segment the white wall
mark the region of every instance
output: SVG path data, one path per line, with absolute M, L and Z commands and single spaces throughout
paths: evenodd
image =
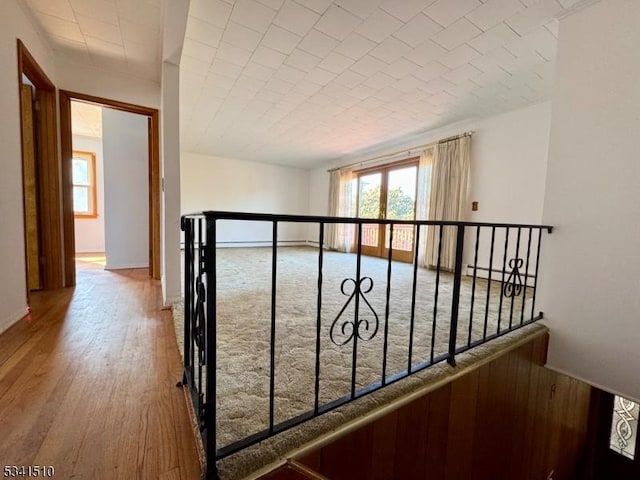
M 149 262 L 149 200 L 148 177 L 148 117 L 103 107 L 102 113 L 105 198 L 105 252 L 107 269 L 147 267 Z
M 0 163 L 0 256 L 0 333 L 26 314 L 26 291 L 22 191 L 22 172 L 19 97 L 16 38 L 20 38 L 52 81 L 56 80 L 52 52 L 47 45 L 38 35 L 35 29 L 16 0 L 2 0 L 0 4 L 0 57 L 2 64 L 0 71 L 0 142 L 1 149 Z
M 369 151 L 360 159 L 373 158 L 386 153 L 406 149 L 468 130 L 475 132 L 472 138 L 471 167 L 467 221 L 510 223 L 541 223 L 542 215 L 551 112 L 551 102 L 545 102 L 482 120 L 469 121 L 440 129 L 425 135 L 422 139 L 414 137 L 404 143 L 396 144 L 391 148 Z M 328 215 L 329 167 L 341 165 L 339 161 L 313 170 L 310 174 L 310 213 L 316 215 Z M 490 232 L 483 230 L 479 255 L 478 266 L 488 267 Z M 468 232 L 465 248 L 465 263 L 473 264 L 473 248 L 475 237 L 472 232 Z M 503 246 L 504 234 L 499 231 L 496 237 L 496 245 Z M 471 209 L 471 201 L 479 201 L 479 210 L 474 213 Z M 315 240 L 317 229 L 309 228 L 309 238 Z M 353 163 L 357 157 L 344 158 L 344 163 Z M 526 239 L 522 236 L 521 243 L 526 250 Z M 515 244 L 515 238 L 511 236 L 510 244 Z M 498 266 L 498 259 L 494 259 L 494 266 Z
M 210 210 L 263 213 L 296 214 L 309 214 L 309 172 L 306 170 L 233 159 L 207 156 L 185 152 L 181 152 L 181 212 L 186 213 Z M 219 229 L 218 241 L 223 245 L 253 244 L 257 242 L 269 242 L 271 238 L 271 227 L 268 223 L 226 222 Z M 279 230 L 279 241 L 284 242 L 306 241 L 307 237 L 307 226 L 303 224 L 290 224 L 282 224 Z
M 617 392 L 640 401 L 640 275 L 640 257 L 637 253 L 640 235 L 640 57 L 637 50 L 640 43 L 640 3 L 636 0 L 604 0 L 561 21 L 548 170 L 543 219 L 557 227 L 543 248 L 540 304 L 544 306 L 546 322 L 551 331 L 548 363 L 551 367 L 613 392 Z
M 97 208 L 97 218 L 75 218 L 74 222 L 75 236 L 75 251 L 79 253 L 94 252 L 105 252 L 104 202 L 104 167 L 102 145 L 102 138 L 97 138 L 78 135 L 73 135 L 72 140 L 73 150 L 85 151 L 94 153 L 96 157 L 96 186 Z

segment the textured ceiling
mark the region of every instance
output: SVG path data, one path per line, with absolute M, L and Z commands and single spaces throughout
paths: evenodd
M 92 104 L 82 102 L 72 101 L 71 104 L 71 113 L 72 133 L 75 135 L 79 135 L 98 138 L 102 138 L 102 107 Z
M 192 0 L 181 62 L 181 148 L 187 151 L 305 167 L 406 135 L 466 119 L 489 116 L 549 98 L 553 80 L 558 28 L 557 17 L 582 2 L 571 0 Z
M 127 74 L 135 77 L 160 82 L 162 26 L 162 0 L 21 0 L 28 8 L 37 24 L 42 28 L 59 56 L 72 62 Z

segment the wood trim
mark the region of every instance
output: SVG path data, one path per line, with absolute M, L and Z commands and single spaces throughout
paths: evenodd
M 39 195 L 38 212 L 41 240 L 41 256 L 44 260 L 41 270 L 42 289 L 50 289 L 61 288 L 64 284 L 64 274 L 62 233 L 61 228 L 62 220 L 60 206 L 61 199 L 60 184 L 60 172 L 58 160 L 57 129 L 57 111 L 54 85 L 26 48 L 22 41 L 18 39 L 17 44 L 18 70 L 18 86 L 20 90 L 23 85 L 22 76 L 23 72 L 36 87 L 36 101 L 39 106 L 36 117 L 37 133 L 37 150 L 36 155 Z M 20 109 L 26 108 L 20 98 Z
M 150 257 L 149 266 L 149 275 L 155 279 L 160 279 L 160 174 L 159 113 L 157 109 L 60 89 L 61 131 L 63 186 L 63 207 L 65 244 L 66 286 L 75 285 L 75 250 L 72 195 L 71 168 L 72 148 L 71 115 L 71 100 L 95 104 L 123 111 L 147 116 L 150 118 L 149 141 L 150 145 L 149 154 L 149 227 L 150 231 L 149 242 Z

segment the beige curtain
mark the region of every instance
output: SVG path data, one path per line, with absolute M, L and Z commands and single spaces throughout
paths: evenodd
M 431 180 L 431 176 L 433 163 L 434 147 L 429 147 L 422 152 L 419 159 L 417 183 L 416 210 L 416 220 L 428 220 L 429 204 L 429 196 Z M 417 246 L 418 264 L 422 267 L 428 267 L 427 254 L 427 227 L 421 227 L 419 244 Z
M 336 217 L 355 217 L 354 179 L 352 170 L 348 169 L 330 171 L 329 202 L 329 215 Z M 354 233 L 354 225 L 350 224 L 327 224 L 325 243 L 328 248 L 343 252 L 351 252 L 353 247 Z
M 428 220 L 464 221 L 467 202 L 467 196 L 470 168 L 470 136 L 463 137 L 436 145 L 434 151 L 429 200 Z M 440 265 L 442 269 L 453 270 L 455 266 L 456 232 L 455 227 L 445 227 L 443 233 Z M 437 266 L 438 260 L 439 227 L 427 228 L 427 242 L 425 252 L 425 266 L 432 267 Z

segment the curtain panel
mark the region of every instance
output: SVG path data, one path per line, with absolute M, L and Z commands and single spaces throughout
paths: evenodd
M 330 171 L 329 202 L 329 215 L 336 217 L 355 217 L 355 195 L 353 170 L 348 169 Z M 353 250 L 354 234 L 354 226 L 350 224 L 327 224 L 326 229 L 325 244 L 330 249 L 348 253 Z
M 463 136 L 457 139 L 441 143 L 434 147 L 428 207 L 428 220 L 449 221 L 464 221 L 467 202 L 470 168 L 470 150 L 471 142 L 469 136 Z M 440 236 L 440 227 L 427 227 L 426 243 L 421 265 L 430 268 L 435 268 L 438 264 L 438 255 L 440 255 L 440 265 L 442 269 L 453 271 L 455 264 L 456 242 L 456 227 L 443 227 L 441 247 L 439 250 Z

